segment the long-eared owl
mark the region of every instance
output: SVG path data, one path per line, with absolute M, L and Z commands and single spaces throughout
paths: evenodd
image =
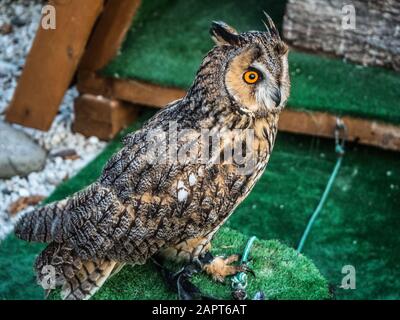
M 108 161 L 99 179 L 91 185 L 67 199 L 41 207 L 24 215 L 18 223 L 15 232 L 23 240 L 49 243 L 37 258 L 35 265 L 39 281 L 43 280 L 42 269 L 46 266 L 53 267 L 57 275 L 55 285 L 62 285 L 62 297 L 69 299 L 82 299 L 90 297 L 110 275 L 118 271 L 125 263 L 142 264 L 155 255 L 178 260 L 195 260 L 209 252 L 211 238 L 249 192 L 265 169 L 274 145 L 279 114 L 285 105 L 289 95 L 288 48 L 282 41 L 271 19 L 267 16 L 266 30 L 240 33 L 223 22 L 213 22 L 210 32 L 216 46 L 206 55 L 186 96 L 169 104 L 148 121 L 142 128 L 124 138 L 124 147 Z M 216 258 L 204 266 L 204 270 L 218 280 L 238 271 L 239 267 L 229 265 L 234 259 Z

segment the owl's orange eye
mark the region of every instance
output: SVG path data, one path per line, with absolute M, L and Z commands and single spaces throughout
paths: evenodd
M 244 73 L 243 76 L 244 81 L 248 84 L 254 84 L 261 78 L 258 72 L 254 70 L 249 70 Z

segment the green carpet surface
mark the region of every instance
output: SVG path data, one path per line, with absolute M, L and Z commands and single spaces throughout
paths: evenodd
M 202 58 L 213 46 L 208 31 L 212 20 L 223 20 L 240 31 L 263 30 L 263 10 L 269 13 L 279 27 L 281 26 L 285 8 L 285 0 L 251 0 L 247 1 L 235 0 L 214 1 L 210 0 L 197 1 L 193 0 L 143 0 L 125 41 L 118 55 L 103 71 L 106 76 L 129 79 L 138 79 L 162 85 L 188 88 L 192 82 Z M 301 110 L 325 111 L 338 115 L 348 115 L 379 120 L 396 124 L 400 124 L 400 74 L 380 68 L 364 67 L 339 60 L 302 53 L 292 50 L 289 57 L 292 83 L 292 92 L 289 102 L 289 107 Z
M 313 261 L 332 286 L 338 299 L 400 299 L 400 239 L 397 234 L 400 227 L 399 211 L 400 205 L 400 154 L 367 147 L 348 145 L 343 164 L 328 199 L 305 244 L 304 254 Z M 247 199 L 238 208 L 225 225 L 230 228 L 238 230 L 242 235 L 237 237 L 236 248 L 243 248 L 246 239 L 254 234 L 260 239 L 276 239 L 290 247 L 296 247 L 309 218 L 318 203 L 336 160 L 331 140 L 279 133 L 276 145 L 267 170 Z M 33 283 L 32 261 L 43 245 L 25 243 L 10 236 L 0 244 L 0 299 L 37 298 L 43 297 L 41 289 Z M 115 141 L 110 143 L 100 156 L 76 176 L 58 187 L 48 202 L 63 198 L 95 180 L 105 162 L 121 145 Z M 116 285 L 106 286 L 95 298 L 133 297 L 138 294 L 130 285 L 124 292 L 114 293 L 127 285 L 118 286 L 115 282 L 138 281 L 135 273 L 149 276 L 147 267 L 138 267 L 134 274 L 128 267 L 109 282 Z M 356 290 L 345 290 L 340 288 L 343 276 L 341 272 L 344 265 L 353 265 L 356 271 Z M 282 298 L 272 285 L 269 281 L 266 290 L 273 297 Z M 266 241 L 265 247 L 281 246 L 274 241 Z M 217 286 L 219 294 L 227 294 L 225 286 Z M 159 298 L 167 298 L 166 292 L 158 288 Z M 293 255 L 293 251 L 282 249 L 281 254 Z M 138 121 L 133 128 L 137 128 L 142 124 Z M 152 273 L 150 280 L 157 276 Z M 147 118 L 152 111 L 143 116 Z M 310 266 L 307 262 L 303 267 Z
M 268 299 L 331 299 L 327 282 L 310 260 L 275 240 L 261 241 L 256 241 L 251 251 L 253 262 L 251 266 L 256 273 L 256 278 L 249 276 L 249 283 L 247 290 L 250 299 L 259 291 L 263 291 Z M 137 267 L 126 267 L 114 277 L 95 295 L 95 299 L 175 299 L 176 295 L 167 290 L 160 275 L 152 263 Z M 218 255 L 234 254 L 238 252 L 242 252 L 248 238 L 239 232 L 226 228 L 222 228 L 213 241 L 213 254 Z M 232 299 L 231 292 L 231 283 L 228 278 L 223 284 L 216 284 L 208 276 L 201 274 L 194 277 L 193 281 L 205 294 L 222 299 Z
M 400 227 L 400 154 L 362 146 L 348 145 L 341 168 L 325 205 L 314 225 L 304 247 L 304 254 L 312 260 L 336 290 L 336 298 L 341 299 L 400 299 L 400 239 L 397 234 Z M 267 170 L 248 197 L 227 222 L 227 226 L 237 229 L 246 234 L 266 239 L 277 239 L 290 246 L 296 247 L 311 215 L 320 199 L 336 161 L 334 141 L 280 133 Z M 346 264 L 356 267 L 356 290 L 345 290 L 340 288 L 343 275 L 341 271 Z
M 249 297 L 253 296 L 258 291 L 263 291 L 268 299 L 328 299 L 332 297 L 329 292 L 328 283 L 311 261 L 294 250 L 276 240 L 257 240 L 251 252 L 253 259 L 251 266 L 258 276 L 250 279 L 248 290 Z M 36 285 L 32 266 L 36 256 L 44 246 L 43 244 L 30 244 L 20 240 L 12 235 L 0 244 L 0 299 L 43 299 L 43 293 L 40 287 Z M 103 286 L 93 299 L 172 299 L 177 297 L 168 290 L 153 265 L 149 264 L 144 266 L 130 266 L 126 267 Z M 121 145 L 118 137 L 115 141 L 111 142 L 102 153 L 76 176 L 59 186 L 53 194 L 45 201 L 50 202 L 61 199 L 81 189 L 96 179 L 105 163 L 110 157 Z M 213 242 L 213 254 L 218 255 L 226 255 L 243 252 L 244 247 L 249 237 L 228 228 L 222 228 Z M 204 275 L 197 275 L 194 281 L 204 293 L 220 298 L 228 299 L 231 297 L 230 282 L 226 280 L 224 284 L 215 283 L 208 277 Z M 142 122 L 138 121 L 130 130 L 136 130 Z M 144 113 L 143 119 L 147 118 L 152 112 Z M 59 296 L 55 294 L 50 297 L 55 299 Z

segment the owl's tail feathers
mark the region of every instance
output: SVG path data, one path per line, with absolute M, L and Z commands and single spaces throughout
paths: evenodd
M 28 241 L 47 242 L 54 240 L 54 236 L 60 233 L 60 228 L 62 228 L 64 216 L 68 202 L 68 200 L 64 200 L 58 202 L 52 203 L 43 207 L 36 208 L 22 216 L 15 226 L 15 233 L 20 239 Z
M 48 293 L 57 287 L 61 287 L 61 298 L 65 300 L 88 300 L 100 288 L 109 277 L 115 274 L 122 268 L 124 264 L 114 261 L 106 259 L 99 259 L 91 261 L 82 260 L 76 256 L 73 249 L 69 246 L 65 244 L 59 244 L 52 241 L 46 249 L 41 252 L 36 261 L 35 266 L 38 284 L 42 286 Z

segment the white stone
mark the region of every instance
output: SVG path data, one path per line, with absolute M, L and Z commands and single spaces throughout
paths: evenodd
M 24 12 L 24 7 L 21 5 L 16 5 L 14 11 L 16 16 L 21 16 Z
M 88 142 L 91 144 L 97 145 L 99 143 L 99 139 L 97 137 L 93 136 L 89 138 Z
M 22 197 L 28 197 L 30 194 L 28 190 L 24 189 L 20 189 L 19 191 L 19 195 Z

